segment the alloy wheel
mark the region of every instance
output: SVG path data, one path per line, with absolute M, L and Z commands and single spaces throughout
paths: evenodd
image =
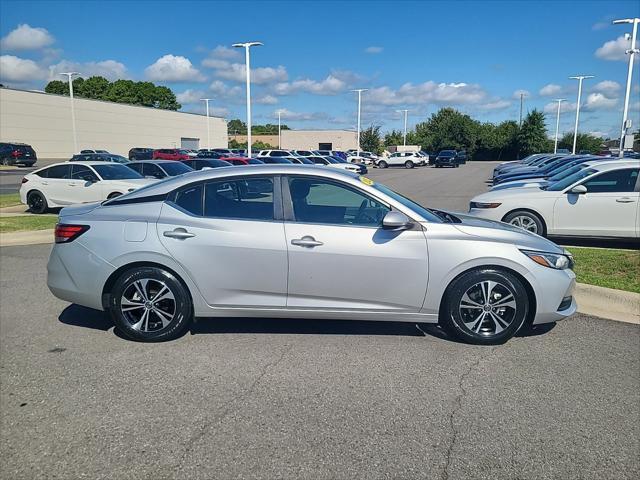
M 40 194 L 36 193 L 31 193 L 33 194 L 29 195 L 28 202 L 29 210 L 33 212 L 42 212 L 44 205 L 44 199 Z
M 513 225 L 533 233 L 538 233 L 538 226 L 536 222 L 530 217 L 525 215 L 520 215 L 511 219 L 509 223 Z
M 469 287 L 462 296 L 458 306 L 461 319 L 465 326 L 470 332 L 488 337 L 497 335 L 509 327 L 516 317 L 517 306 L 515 292 L 505 284 L 490 280 L 484 280 Z
M 174 294 L 165 282 L 150 278 L 143 278 L 134 281 L 124 289 L 120 303 L 120 309 L 122 316 L 130 325 L 132 329 L 142 332 L 153 332 L 161 330 L 169 326 L 176 315 L 176 299 Z

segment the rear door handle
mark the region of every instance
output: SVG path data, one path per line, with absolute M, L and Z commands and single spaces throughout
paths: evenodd
M 616 202 L 621 203 L 630 203 L 634 202 L 634 199 L 627 197 L 624 197 L 616 199 Z
M 162 233 L 166 237 L 178 239 L 185 239 L 195 237 L 195 234 L 191 233 L 187 231 L 183 228 L 177 228 L 171 231 L 166 231 Z
M 323 242 L 317 241 L 311 236 L 304 236 L 300 239 L 295 239 L 291 240 L 291 244 L 293 245 L 305 247 L 310 248 L 323 245 Z

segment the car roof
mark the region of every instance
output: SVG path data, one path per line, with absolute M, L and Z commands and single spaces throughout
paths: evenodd
M 606 160 L 592 160 L 584 163 L 589 167 L 595 168 L 599 171 L 603 171 L 615 169 L 625 167 L 640 167 L 640 159 L 632 159 L 610 160 Z

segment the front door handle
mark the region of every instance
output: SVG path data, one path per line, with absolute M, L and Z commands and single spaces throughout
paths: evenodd
M 305 247 L 310 248 L 323 245 L 323 242 L 317 241 L 311 236 L 304 236 L 300 239 L 295 239 L 291 240 L 291 244 L 293 245 Z
M 616 199 L 616 202 L 621 203 L 630 203 L 634 202 L 634 199 L 627 197 L 624 197 Z
M 166 237 L 178 239 L 185 239 L 195 237 L 195 234 L 191 233 L 187 231 L 183 228 L 177 228 L 171 231 L 166 231 L 162 233 Z

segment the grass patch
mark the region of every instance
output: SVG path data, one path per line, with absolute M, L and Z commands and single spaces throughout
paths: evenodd
M 21 231 L 31 231 L 49 229 L 53 229 L 58 219 L 58 215 L 47 215 L 41 216 L 32 215 L 28 216 L 0 217 L 0 233 L 5 233 Z
M 0 208 L 12 206 L 19 205 L 21 204 L 20 199 L 20 197 L 18 193 L 14 193 L 16 194 L 1 194 L 0 197 Z
M 573 247 L 567 249 L 573 254 L 575 261 L 575 271 L 578 282 L 609 288 L 640 293 L 640 251 L 615 249 L 604 249 Z

